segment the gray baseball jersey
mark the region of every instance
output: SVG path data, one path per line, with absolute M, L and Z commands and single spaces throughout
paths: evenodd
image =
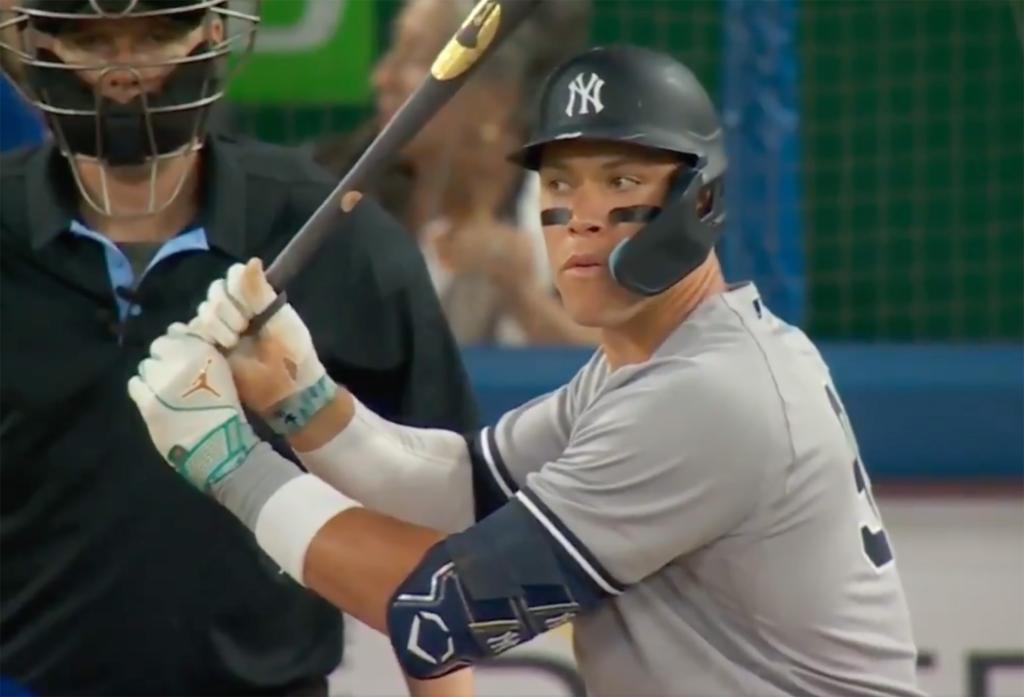
M 518 497 L 596 584 L 615 597 L 574 620 L 574 640 L 579 666 L 591 695 L 820 695 L 824 696 L 917 695 L 914 645 L 907 606 L 895 564 L 841 404 L 819 353 L 801 331 L 777 319 L 763 306 L 753 285 L 744 285 L 704 302 L 645 363 L 610 370 L 600 350 L 567 386 L 507 414 L 482 438 L 484 455 L 504 493 Z

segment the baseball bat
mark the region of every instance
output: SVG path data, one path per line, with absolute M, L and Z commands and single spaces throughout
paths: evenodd
M 247 334 L 255 334 L 286 301 L 285 287 L 304 267 L 342 216 L 347 214 L 339 204 L 346 193 L 359 190 L 372 174 L 399 152 L 402 148 L 460 88 L 472 73 L 516 27 L 541 0 L 480 0 L 434 61 L 429 75 L 401 106 L 331 193 L 277 256 L 267 270 L 267 279 L 279 294 L 275 302 L 251 322 Z

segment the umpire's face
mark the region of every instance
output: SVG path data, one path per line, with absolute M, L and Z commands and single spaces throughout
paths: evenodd
M 143 93 L 151 93 L 159 90 L 172 70 L 202 42 L 219 43 L 223 37 L 223 23 L 218 19 L 191 27 L 163 16 L 143 16 L 122 18 L 86 19 L 68 22 L 68 27 L 55 36 L 39 36 L 39 46 L 51 49 L 65 64 L 82 67 L 76 71 L 81 79 L 104 97 L 124 104 Z
M 609 212 L 616 208 L 643 205 L 662 206 L 672 177 L 679 165 L 676 155 L 628 144 L 598 141 L 572 140 L 545 145 L 540 167 L 541 191 L 541 209 L 568 209 L 570 215 L 566 224 L 545 225 L 544 231 L 549 263 L 564 304 L 574 321 L 585 326 L 611 328 L 626 322 L 638 312 L 646 300 L 620 287 L 611 276 L 608 263 L 610 254 L 620 241 L 635 234 L 641 227 L 640 223 L 609 223 Z

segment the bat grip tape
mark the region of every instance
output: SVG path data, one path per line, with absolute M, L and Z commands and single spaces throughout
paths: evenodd
M 262 312 L 254 317 L 250 322 L 248 328 L 243 332 L 243 336 L 255 336 L 266 324 L 288 301 L 286 292 L 282 290 L 277 295 L 273 302 Z

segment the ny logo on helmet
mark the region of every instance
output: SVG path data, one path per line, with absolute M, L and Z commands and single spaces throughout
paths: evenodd
M 589 108 L 595 114 L 599 113 L 604 109 L 601 99 L 601 91 L 605 82 L 595 73 L 589 73 L 589 78 L 586 82 L 582 71 L 569 84 L 569 99 L 565 112 L 567 116 L 582 115 L 590 113 Z

